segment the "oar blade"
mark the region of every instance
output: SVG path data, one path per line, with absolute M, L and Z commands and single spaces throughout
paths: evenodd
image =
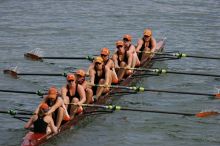
M 7 69 L 2 71 L 4 72 L 3 73 L 11 76 L 12 77 L 17 79 L 18 77 L 17 72 L 13 70 Z
M 215 95 L 215 99 L 220 99 L 220 93 L 219 93 Z
M 24 56 L 27 60 L 28 59 L 35 61 L 43 61 L 42 57 L 39 56 L 33 53 L 29 52 L 30 53 L 25 53 Z
M 219 112 L 215 111 L 203 111 L 198 113 L 194 116 L 201 118 L 209 117 L 210 116 L 214 116 L 219 114 Z

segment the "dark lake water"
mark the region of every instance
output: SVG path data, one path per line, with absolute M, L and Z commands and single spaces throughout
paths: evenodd
M 220 0 L 214 0 L 205 1 L 201 0 L 192 1 L 188 0 L 183 1 L 171 0 L 162 1 L 158 0 L 147 1 L 143 0 L 117 0 L 119 1 L 85 0 L 78 1 L 64 0 L 60 1 L 56 0 L 21 0 L 17 1 L 9 0 L 0 0 L 0 67 L 1 73 L 0 78 L 0 89 L 5 89 L 35 91 L 39 89 L 49 88 L 52 84 L 60 87 L 65 84 L 65 79 L 61 77 L 22 76 L 18 79 L 13 79 L 3 74 L 2 71 L 8 67 L 17 66 L 19 72 L 46 73 L 59 73 L 72 67 L 87 69 L 89 62 L 76 60 L 46 60 L 43 62 L 35 62 L 24 59 L 23 54 L 36 48 L 41 48 L 41 54 L 44 56 L 85 56 L 98 54 L 101 47 L 107 47 L 114 51 L 115 41 L 122 38 L 123 35 L 128 33 L 133 36 L 133 43 L 136 44 L 138 38 L 142 36 L 143 30 L 148 27 L 153 28 L 153 34 L 157 40 L 166 36 L 166 51 L 178 51 L 196 55 L 220 57 L 219 47 L 220 43 Z M 176 115 L 132 112 L 126 111 L 120 111 L 113 114 L 103 115 L 96 118 L 92 121 L 76 130 L 72 130 L 67 132 L 46 144 L 47 145 L 65 146 L 76 145 L 85 146 L 89 145 L 102 146 L 123 145 L 130 146 L 136 145 L 143 146 L 200 146 L 216 146 L 220 144 L 220 117 L 216 116 L 208 118 L 201 119 L 193 117 L 184 117 Z M 194 113 L 204 110 L 211 109 L 219 109 L 220 100 L 211 100 L 205 96 L 198 96 L 162 93 L 151 93 L 145 92 L 135 95 L 125 95 L 114 101 L 116 104 L 136 108 L 148 108 L 157 110 Z M 220 87 L 220 79 L 212 77 L 177 75 L 170 74 L 157 77 L 140 78 L 136 85 L 157 89 L 210 93 L 217 93 L 216 87 Z M 206 73 L 213 74 L 220 74 L 220 60 L 214 60 L 187 58 L 182 59 L 159 62 L 155 63 L 154 67 L 168 68 L 174 70 Z M 7 115 L 0 114 L 0 145 L 7 145 L 11 146 L 20 145 L 22 138 L 26 132 L 23 128 L 24 123 Z M 6 93 L 0 93 L 0 109 L 4 110 L 16 108 L 30 110 L 34 110 L 41 99 L 34 95 Z

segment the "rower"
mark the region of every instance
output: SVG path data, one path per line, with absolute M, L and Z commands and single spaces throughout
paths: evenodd
M 107 70 L 111 73 L 112 81 L 113 84 L 117 84 L 118 83 L 118 79 L 115 69 L 115 65 L 112 59 L 110 57 L 109 59 L 110 52 L 108 48 L 102 48 L 101 52 L 101 56 L 103 60 L 105 67 L 106 72 Z
M 131 65 L 129 60 L 128 65 L 128 66 L 132 68 L 138 67 L 140 66 L 140 62 L 136 52 L 135 47 L 131 42 L 132 40 L 132 36 L 128 34 L 125 34 L 123 37 L 124 47 L 127 52 L 128 56 L 131 55 L 132 57 Z
M 76 79 L 77 77 L 76 82 L 77 83 L 81 85 L 82 85 L 83 89 L 85 90 L 86 96 L 86 104 L 89 104 L 94 102 L 93 97 L 93 93 L 92 89 L 87 86 L 87 81 L 85 80 L 86 74 L 84 70 L 80 69 L 76 71 Z
M 47 115 L 48 115 L 52 117 L 55 122 L 56 120 L 56 127 L 59 128 L 61 124 L 61 123 L 63 120 L 66 121 L 70 120 L 69 114 L 68 114 L 65 106 L 64 103 L 63 99 L 59 96 L 58 91 L 56 88 L 57 87 L 51 87 L 48 91 L 48 95 L 44 96 L 43 100 L 36 110 L 35 109 L 35 114 L 38 115 L 40 107 L 41 104 L 43 103 L 47 103 L 49 107 L 49 111 L 44 114 Z
M 153 52 L 155 51 L 156 47 L 156 41 L 154 37 L 152 35 L 152 30 L 148 28 L 144 30 L 143 37 L 139 39 L 138 40 L 136 50 L 137 54 L 138 52 L 139 54 L 138 56 L 141 61 L 141 63 L 145 62 L 149 57 L 150 56 L 151 56 L 150 52 Z M 144 52 L 148 52 L 150 53 L 142 53 Z
M 102 48 L 100 54 L 101 58 L 102 57 L 105 67 L 104 67 L 107 72 L 107 70 L 109 71 L 111 75 L 112 81 L 113 84 L 117 84 L 118 82 L 118 77 L 115 70 L 115 65 L 113 61 L 110 57 L 110 50 L 107 48 Z M 89 70 L 92 68 L 94 68 L 95 64 L 95 62 L 91 63 L 87 72 L 87 74 L 89 74 Z
M 124 68 L 130 68 L 132 63 L 132 56 L 130 52 L 129 54 L 128 50 L 125 50 L 124 46 L 124 42 L 120 40 L 116 42 L 116 45 L 117 51 L 114 53 L 112 58 L 116 67 L 115 67 L 117 70 L 118 80 L 121 81 L 125 75 L 126 76 L 127 76 L 131 74 L 132 73 L 131 70 L 127 70 Z
M 93 87 L 93 93 L 96 93 L 96 96 L 95 94 L 94 99 L 95 99 L 99 100 L 98 99 L 101 95 L 108 92 L 109 90 L 109 88 L 107 86 L 111 85 L 112 81 L 112 78 L 110 70 L 106 70 L 105 68 L 104 61 L 102 58 L 103 57 L 97 56 L 99 57 L 96 57 L 94 61 L 95 65 L 92 69 L 91 67 L 89 71 L 90 80 L 90 84 L 93 85 L 97 84 L 101 84 L 107 87 Z
M 37 115 L 33 115 L 25 125 L 24 128 L 28 129 L 31 128 L 32 124 L 34 126 L 33 128 L 33 132 L 36 133 L 49 134 L 50 132 L 57 133 L 57 128 L 54 124 L 54 122 L 51 116 L 45 115 L 45 113 L 47 113 L 49 109 L 49 107 L 46 103 L 42 103 L 39 108 L 39 111 Z
M 81 104 L 85 103 L 86 101 L 86 96 L 85 91 L 83 87 L 83 86 L 76 82 L 76 79 L 74 74 L 68 74 L 66 80 L 67 78 L 67 84 L 61 88 L 61 93 L 62 97 L 64 100 L 65 105 L 67 105 L 68 112 L 72 117 L 77 113 L 82 113 L 83 109 L 82 106 L 78 106 Z

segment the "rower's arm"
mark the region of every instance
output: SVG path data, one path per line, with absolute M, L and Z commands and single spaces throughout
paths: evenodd
M 62 103 L 62 98 L 60 97 L 59 96 L 56 102 L 50 109 L 46 114 L 49 115 L 53 113 L 57 108 L 61 107 L 63 102 Z
M 31 127 L 33 123 L 34 119 L 36 119 L 36 115 L 34 115 L 34 117 L 33 115 L 25 125 L 24 128 L 27 129 Z
M 114 64 L 113 60 L 109 59 L 108 63 L 105 65 L 105 70 L 106 68 L 109 69 L 114 68 Z
M 94 84 L 95 80 L 95 73 L 94 69 L 90 69 L 89 73 L 90 79 L 90 83 L 93 84 Z
M 93 60 L 93 63 L 90 64 L 88 69 L 86 73 L 88 76 L 90 71 L 93 67 L 94 69 L 95 64 Z
M 128 51 L 126 55 L 128 56 L 128 62 L 127 67 L 129 67 L 130 68 L 132 64 L 133 54 L 132 53 Z
M 77 91 L 78 91 L 80 98 L 79 104 L 82 104 L 86 102 L 86 96 L 84 88 L 80 85 L 78 85 Z
M 136 50 L 136 52 L 140 51 L 141 48 L 143 44 L 143 40 L 142 39 L 138 39 Z
M 115 53 L 112 57 L 112 59 L 114 63 L 116 68 L 119 67 L 118 61 L 118 57 Z
M 105 73 L 105 85 L 109 85 L 110 81 L 109 82 L 110 76 L 110 69 L 108 68 L 106 68 Z
M 41 103 L 39 104 L 34 113 L 35 114 L 37 115 L 39 112 L 39 111 L 41 104 L 46 102 L 46 98 L 45 95 Z
M 64 99 L 66 95 L 67 91 L 65 87 L 62 87 L 61 90 L 61 95 L 62 99 Z
M 152 36 L 152 43 L 151 41 L 152 45 L 151 52 L 155 52 L 156 48 L 156 41 Z

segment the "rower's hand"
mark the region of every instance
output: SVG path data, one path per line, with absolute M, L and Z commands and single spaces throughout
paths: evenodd
M 96 84 L 89 82 L 88 81 L 86 85 L 88 86 L 86 87 L 91 89 L 93 85 L 94 87 L 95 85 Z
M 103 87 L 106 88 L 109 86 L 106 82 L 104 85 L 103 83 Z
M 47 112 L 43 114 L 46 116 L 48 116 L 50 114 Z
M 120 69 L 119 65 L 115 65 L 115 69 Z
M 128 65 L 123 68 L 127 70 L 130 69 L 130 65 L 129 67 Z

